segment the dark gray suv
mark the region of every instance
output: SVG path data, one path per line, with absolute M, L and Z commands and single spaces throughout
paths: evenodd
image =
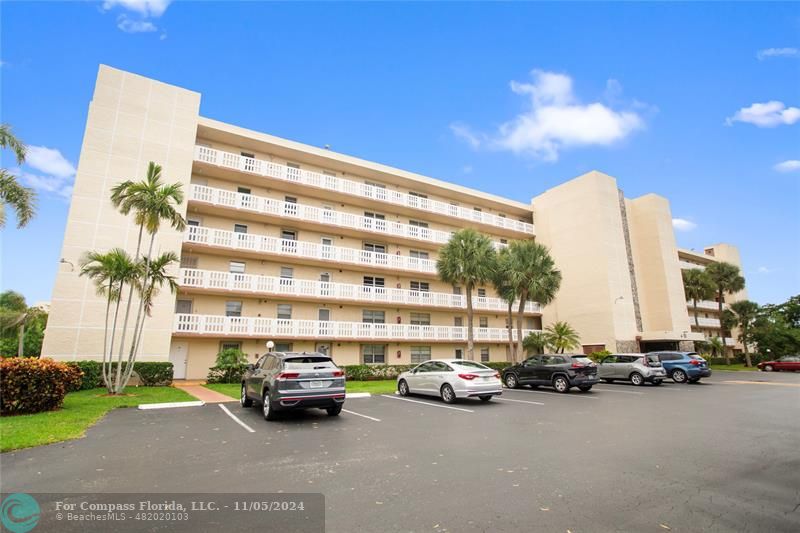
M 330 357 L 319 353 L 274 352 L 263 355 L 254 365 L 249 365 L 242 379 L 241 394 L 241 407 L 251 407 L 255 401 L 262 406 L 263 413 L 265 420 L 274 420 L 279 412 L 293 409 L 324 408 L 330 416 L 337 416 L 341 412 L 345 399 L 345 379 L 343 371 L 336 366 Z

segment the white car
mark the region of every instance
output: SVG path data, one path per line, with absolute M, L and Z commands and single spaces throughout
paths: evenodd
M 417 394 L 440 396 L 445 403 L 453 403 L 459 398 L 476 397 L 485 402 L 490 400 L 493 395 L 502 395 L 502 385 L 499 372 L 477 362 L 460 359 L 436 359 L 422 363 L 414 368 L 399 375 L 397 379 L 397 389 L 400 395 Z

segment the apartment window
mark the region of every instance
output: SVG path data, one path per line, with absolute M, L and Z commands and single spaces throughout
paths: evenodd
M 361 345 L 363 364 L 385 364 L 386 360 L 386 345 Z
M 292 304 L 277 304 L 277 319 L 283 319 L 288 320 L 292 318 Z
M 189 268 L 194 269 L 198 268 L 199 259 L 197 256 L 187 255 L 182 255 L 180 263 L 181 268 Z
M 295 169 L 299 169 L 301 168 L 299 164 L 290 162 L 287 162 L 287 167 Z
M 483 362 L 489 362 L 490 360 L 490 354 L 488 346 L 480 349 L 480 361 Z
M 320 274 L 319 281 L 325 283 L 329 283 L 331 280 L 331 274 L 327 272 L 324 272 Z
M 500 241 L 500 243 L 506 245 L 508 244 L 508 240 L 503 238 L 501 238 Z
M 318 320 L 321 321 L 330 321 L 331 317 L 331 310 L 326 308 L 322 308 L 318 309 Z
M 486 296 L 486 289 L 484 288 L 478 288 L 477 291 L 477 296 L 483 298 L 487 297 Z
M 323 170 L 322 173 L 324 175 L 332 177 L 336 177 L 337 174 L 334 172 L 326 170 Z
M 237 192 L 241 194 L 249 195 L 253 194 L 252 193 L 250 188 L 242 187 L 241 186 L 237 188 Z
M 488 328 L 488 317 L 479 317 L 479 327 L 482 328 Z
M 285 196 L 285 200 L 284 200 L 286 203 L 297 204 L 297 198 L 295 197 L 289 196 Z
M 382 244 L 370 243 L 364 243 L 362 248 L 366 251 L 385 254 L 386 252 L 386 246 Z
M 245 262 L 235 261 L 229 261 L 229 272 L 236 274 L 244 274 L 246 265 Z
M 411 250 L 410 253 L 410 257 L 418 259 L 429 259 L 429 253 L 425 251 Z
M 193 219 L 189 218 L 191 219 L 187 219 L 187 225 L 190 226 L 194 226 L 196 227 L 201 226 L 201 221 L 198 219 Z
M 458 317 L 454 317 L 454 326 L 459 327 L 463 327 L 463 317 L 457 316 Z
M 463 359 L 463 349 L 459 348 L 458 347 L 455 351 L 454 355 L 456 359 Z
M 501 218 L 506 218 L 506 215 L 502 213 L 500 213 L 497 215 Z
M 410 352 L 411 354 L 411 364 L 421 363 L 427 361 L 431 359 L 431 346 L 411 346 Z
M 385 278 L 379 277 L 367 276 L 363 276 L 363 285 L 369 287 L 384 288 L 385 286 Z
M 427 198 L 429 197 L 425 194 L 412 191 L 409 191 L 409 196 L 411 196 L 419 198 Z
M 242 157 L 244 157 L 252 159 L 255 159 L 255 155 L 253 153 L 241 152 L 240 153 Z
M 280 278 L 285 279 L 292 279 L 293 277 L 293 268 L 291 267 L 281 267 L 280 272 Z
M 193 306 L 193 301 L 188 299 L 178 299 L 176 301 L 175 312 L 181 314 L 191 314 Z
M 429 282 L 415 281 L 410 281 L 410 289 L 413 291 L 425 292 L 429 292 L 430 290 Z
M 453 294 L 456 295 L 461 295 L 462 293 L 462 288 L 459 286 L 454 285 L 453 288 Z
M 429 326 L 431 322 L 429 313 L 410 312 L 410 323 L 413 325 L 422 325 Z
M 385 311 L 367 310 L 362 310 L 362 323 L 385 324 Z
M 428 228 L 429 224 L 427 222 L 415 220 L 409 220 L 409 225 L 411 226 L 423 228 Z
M 333 246 L 334 239 L 329 237 L 323 237 L 322 236 L 321 241 L 322 246 Z
M 482 209 L 478 207 L 474 207 L 474 211 L 477 212 L 482 212 Z
M 248 232 L 248 226 L 244 224 L 234 224 L 234 232 L 238 233 L 247 234 Z
M 293 343 L 275 343 L 274 352 L 292 352 Z
M 296 241 L 297 239 L 297 232 L 294 230 L 281 230 L 281 239 L 286 240 Z
M 383 214 L 365 211 L 364 214 L 365 217 L 380 220 L 385 220 L 385 215 Z
M 240 317 L 242 313 L 242 301 L 226 301 L 225 306 L 225 310 L 226 316 L 231 317 Z
M 220 351 L 229 350 L 229 349 L 234 350 L 241 350 L 241 342 L 224 341 L 220 343 Z
M 386 185 L 381 183 L 367 181 L 363 182 L 367 185 L 378 188 L 382 189 L 386 189 Z

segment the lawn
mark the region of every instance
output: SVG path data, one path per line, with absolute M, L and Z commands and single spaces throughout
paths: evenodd
M 60 410 L 34 414 L 0 417 L 0 451 L 7 451 L 63 441 L 83 436 L 86 430 L 108 412 L 116 407 L 134 407 L 144 403 L 156 403 L 195 400 L 191 396 L 182 390 L 170 387 L 127 387 L 124 392 L 129 396 L 108 397 L 105 389 L 96 389 L 73 392 L 66 396 L 63 406 Z
M 380 394 L 393 393 L 396 389 L 396 384 L 395 380 L 380 380 L 376 381 L 346 381 L 346 391 L 351 393 L 360 392 L 368 392 L 372 394 Z M 240 394 L 240 384 L 210 384 L 204 385 L 208 388 L 229 396 L 238 399 Z
M 712 370 L 725 371 L 759 371 L 757 367 L 747 367 L 743 364 L 732 364 L 728 365 L 722 364 L 717 364 L 713 365 L 709 365 Z

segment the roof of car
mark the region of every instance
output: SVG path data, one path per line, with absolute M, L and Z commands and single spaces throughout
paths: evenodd
M 328 355 L 317 352 L 269 352 L 269 355 L 273 355 L 280 358 L 299 357 L 309 356 L 331 358 Z

